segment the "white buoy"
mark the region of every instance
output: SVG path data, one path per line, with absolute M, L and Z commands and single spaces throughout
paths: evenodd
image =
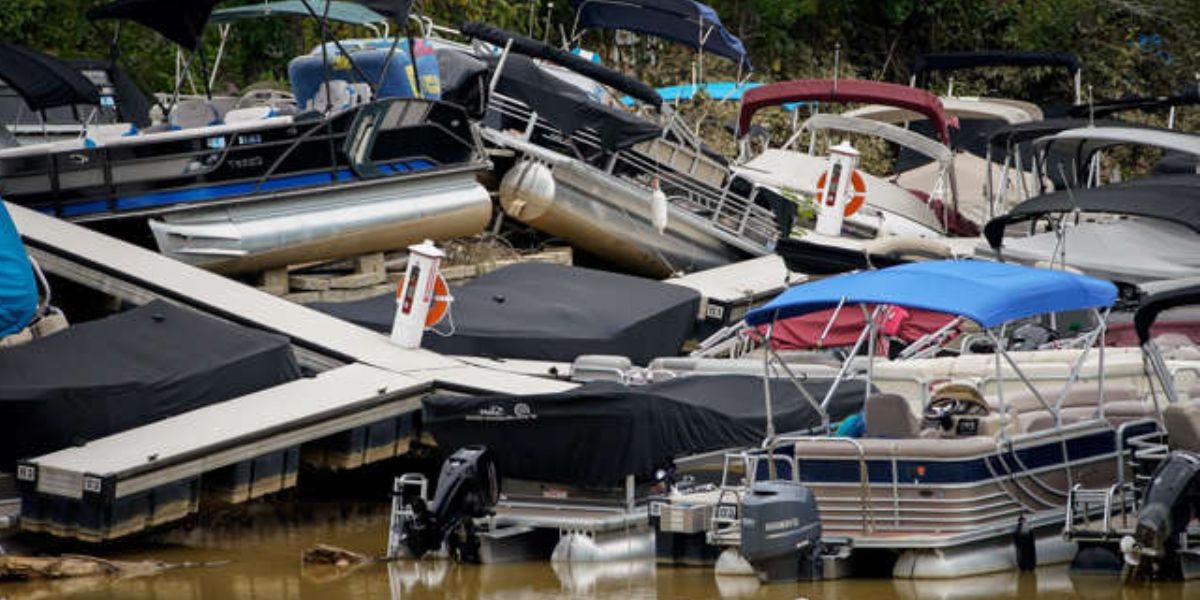
M 856 191 L 851 187 L 851 180 L 859 161 L 859 154 L 849 142 L 844 141 L 829 149 L 830 159 L 830 166 L 827 172 L 821 176 L 818 186 L 818 198 L 816 232 L 823 235 L 832 236 L 840 236 L 846 209 Z
M 409 246 L 409 259 L 404 278 L 397 290 L 397 306 L 391 336 L 393 343 L 406 348 L 418 348 L 426 328 L 431 306 L 435 300 L 435 287 L 439 281 L 438 268 L 445 254 L 428 239 L 420 244 Z
M 665 193 L 661 190 L 656 179 L 651 196 L 651 218 L 652 224 L 658 233 L 662 234 L 665 230 L 668 224 L 669 212 L 668 200 Z

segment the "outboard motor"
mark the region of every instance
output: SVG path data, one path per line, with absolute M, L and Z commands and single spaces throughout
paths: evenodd
M 1143 504 L 1138 514 L 1136 530 L 1132 536 L 1127 536 L 1121 540 L 1121 549 L 1132 578 L 1177 579 L 1183 578 L 1187 560 L 1181 554 L 1180 537 L 1186 530 L 1190 521 L 1200 514 L 1200 454 L 1187 451 L 1173 451 L 1155 472 L 1145 494 Z
M 763 582 L 784 581 L 817 580 L 822 577 L 821 544 L 821 522 L 815 497 L 808 488 L 797 482 L 779 480 L 756 482 L 742 502 L 741 535 L 741 552 Z
M 399 511 L 393 515 L 392 526 L 398 545 L 403 545 L 415 559 L 446 545 L 452 557 L 463 562 L 479 562 L 479 540 L 475 533 L 474 519 L 490 515 L 499 498 L 500 480 L 495 460 L 491 452 L 484 446 L 468 446 L 458 450 L 443 463 L 434 497 L 428 503 L 421 497 L 404 497 Z M 395 556 L 399 548 L 388 547 L 389 556 Z

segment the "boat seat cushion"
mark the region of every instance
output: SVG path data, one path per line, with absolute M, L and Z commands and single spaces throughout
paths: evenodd
M 216 105 L 209 101 L 202 99 L 187 99 L 178 101 L 171 109 L 168 118 L 168 122 L 173 129 L 189 129 L 221 124 L 221 115 Z
M 1170 405 L 1163 412 L 1164 425 L 1168 434 L 1169 447 L 1173 450 L 1183 450 L 1200 451 L 1200 402 L 1190 401 Z
M 906 399 L 898 394 L 882 393 L 869 396 L 864 403 L 866 426 L 866 435 L 870 438 L 912 438 L 918 435 L 920 428 L 920 421 L 912 412 Z

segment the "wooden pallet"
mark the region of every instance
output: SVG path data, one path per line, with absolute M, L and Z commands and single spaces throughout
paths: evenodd
M 403 278 L 407 263 L 407 252 L 382 253 L 378 252 L 359 256 L 352 259 L 327 263 L 297 265 L 266 271 L 260 274 L 259 289 L 301 304 L 320 302 L 351 302 L 395 292 L 396 287 Z M 441 267 L 441 273 L 448 281 L 463 282 L 509 265 L 527 262 L 537 262 L 569 265 L 573 263 L 573 253 L 571 247 L 557 247 L 523 255 L 512 251 L 510 256 L 480 260 L 464 263 L 449 262 Z

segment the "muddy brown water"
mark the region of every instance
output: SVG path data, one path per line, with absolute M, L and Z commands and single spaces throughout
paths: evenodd
M 122 580 L 73 580 L 0 584 L 0 599 L 15 600 L 68 599 L 199 600 L 238 598 L 257 600 L 327 599 L 332 600 L 466 599 L 533 600 L 552 598 L 586 598 L 619 600 L 712 598 L 779 599 L 910 599 L 1061 598 L 1170 600 L 1200 597 L 1200 583 L 1122 587 L 1114 577 L 1069 577 L 1064 567 L 948 581 L 845 580 L 819 583 L 759 585 L 752 577 L 716 577 L 710 569 L 665 567 L 646 562 L 564 566 L 539 563 L 486 566 L 457 565 L 443 561 L 413 561 L 369 565 L 344 575 L 328 567 L 301 567 L 300 553 L 318 541 L 370 554 L 383 553 L 388 525 L 383 505 L 344 505 L 325 503 L 287 510 L 265 503 L 185 529 L 179 529 L 118 549 L 108 549 L 98 553 L 106 558 L 219 564 L 174 570 L 150 577 Z

